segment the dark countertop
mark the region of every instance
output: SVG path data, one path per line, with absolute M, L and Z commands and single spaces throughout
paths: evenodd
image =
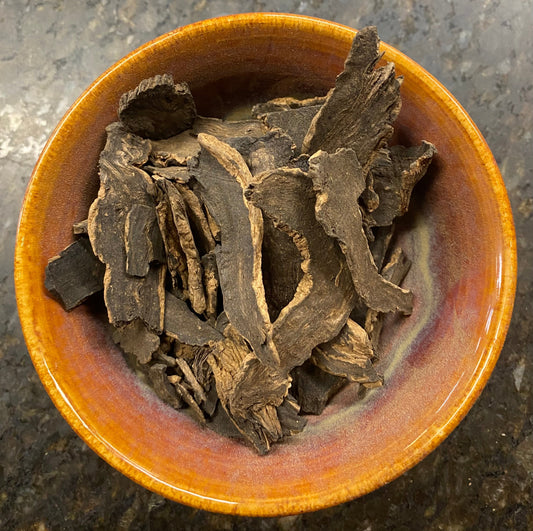
M 531 301 L 533 297 L 533 145 L 532 141 L 533 119 L 533 0 L 415 2 L 408 0 L 347 2 L 343 0 L 273 1 L 245 0 L 182 0 L 178 2 L 129 0 L 90 0 L 71 2 L 64 0 L 0 0 L 0 202 L 3 237 L 0 243 L 0 514 L 0 529 L 220 529 L 224 530 L 403 529 L 485 529 L 533 529 L 533 350 Z M 24 193 L 38 155 L 56 123 L 89 83 L 122 56 L 145 42 L 176 27 L 213 16 L 248 11 L 278 11 L 299 13 L 331 19 L 356 28 L 376 24 L 382 39 L 410 56 L 440 80 L 462 103 L 488 141 L 503 174 L 515 216 L 519 252 L 517 300 L 508 337 L 492 377 L 477 403 L 452 435 L 426 459 L 394 482 L 360 499 L 316 513 L 273 519 L 240 518 L 206 513 L 171 502 L 136 485 L 97 457 L 75 434 L 59 414 L 42 387 L 26 349 L 18 321 L 13 282 L 13 257 L 17 220 Z

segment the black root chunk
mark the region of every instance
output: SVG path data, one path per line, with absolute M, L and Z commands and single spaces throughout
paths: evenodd
M 65 310 L 70 310 L 79 305 L 90 296 L 102 290 L 105 266 L 94 254 L 90 242 L 86 237 L 82 237 L 67 247 L 57 256 L 50 259 L 46 268 L 45 277 L 45 286 L 61 303 Z

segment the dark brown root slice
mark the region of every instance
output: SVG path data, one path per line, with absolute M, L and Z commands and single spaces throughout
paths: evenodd
M 147 275 L 150 267 L 150 263 L 156 260 L 163 262 L 164 256 L 163 244 L 156 217 L 155 207 L 141 204 L 133 204 L 127 215 L 126 214 L 125 228 L 126 271 L 129 275 L 143 277 Z
M 301 170 L 281 168 L 262 175 L 262 180 L 248 187 L 246 195 L 253 204 L 261 208 L 265 214 L 273 220 L 276 226 L 291 236 L 302 257 L 301 267 L 304 272 L 291 302 L 283 308 L 273 325 L 273 338 L 279 353 L 282 368 L 288 372 L 294 367 L 303 363 L 310 355 L 314 347 L 331 339 L 337 335 L 351 312 L 356 297 L 351 278 L 344 257 L 335 242 L 327 236 L 315 216 L 315 196 L 310 179 Z
M 229 324 L 225 330 L 226 338 L 215 345 L 207 360 L 213 372 L 219 398 L 228 415 L 239 431 L 247 440 L 251 442 L 260 454 L 264 454 L 270 449 L 270 445 L 282 437 L 283 433 L 277 414 L 277 407 L 281 405 L 288 392 L 290 379 L 282 376 L 279 372 L 263 364 L 250 349 L 246 340 Z
M 277 414 L 282 430 L 283 437 L 292 436 L 302 432 L 307 423 L 306 418 L 301 416 L 300 413 L 301 409 L 297 401 L 289 393 L 284 400 L 281 405 L 277 407 Z
M 177 375 L 168 375 L 168 380 L 175 389 L 176 393 L 191 409 L 196 419 L 200 424 L 204 425 L 206 421 L 204 414 L 200 406 L 184 384 L 182 382 L 181 378 Z
M 194 234 L 198 249 L 203 255 L 215 249 L 215 242 L 204 210 L 201 202 L 197 195 L 192 190 L 186 186 L 176 183 L 175 186 L 182 198 L 185 205 L 187 214 L 189 219 L 189 223 Z
M 266 364 L 275 365 L 279 363 L 278 354 L 272 340 L 272 325 L 269 318 L 262 279 L 261 260 L 261 248 L 263 232 L 263 223 L 261 211 L 245 200 L 243 190 L 252 180 L 252 176 L 243 158 L 234 148 L 210 135 L 200 134 L 198 138 L 202 148 L 198 167 L 194 169 L 196 178 L 202 187 L 202 196 L 221 230 L 221 244 L 216 250 L 216 257 L 225 311 L 231 323 L 250 344 L 255 354 Z
M 180 243 L 179 235 L 174 223 L 170 204 L 167 195 L 162 195 L 156 207 L 156 216 L 162 239 L 166 256 L 166 262 L 172 281 L 173 293 L 178 293 L 185 299 L 189 298 L 187 261 Z
M 118 326 L 138 318 L 142 319 L 150 329 L 159 334 L 163 330 L 165 299 L 165 285 L 166 265 L 152 265 L 146 277 L 127 277 L 121 272 L 114 269 L 108 269 L 104 277 L 104 297 L 108 313 L 114 316 L 113 325 Z
M 186 360 L 182 358 L 177 358 L 177 365 L 181 371 L 183 375 L 185 381 L 193 392 L 194 400 L 200 405 L 208 400 L 204 390 L 194 375 Z
M 169 381 L 167 373 L 167 366 L 162 363 L 156 363 L 149 367 L 147 373 L 150 381 L 155 392 L 159 398 L 176 409 L 180 409 L 183 405 L 181 398 L 177 393 L 175 388 Z
M 378 68 L 374 68 L 382 55 L 379 51 L 379 38 L 375 27 L 367 27 L 357 33 L 344 65 L 344 71 L 337 77 L 334 89 L 330 92 L 326 101 L 313 120 L 304 140 L 302 151 L 311 154 L 321 150 L 331 153 L 342 147 L 354 149 L 361 165 L 366 168 L 381 146 L 385 144 L 392 134 L 393 130 L 392 124 L 398 115 L 401 106 L 400 93 L 400 80 L 396 79 L 394 65 L 390 63 Z
M 415 186 L 425 174 L 436 152 L 435 147 L 428 142 L 423 141 L 420 145 L 411 147 L 397 146 L 391 147 L 387 158 L 380 157 L 379 164 L 371 168 L 374 189 L 379 198 L 379 205 L 367 215 L 367 221 L 374 226 L 388 226 L 398 217 L 406 213 L 408 208 L 412 192 Z
M 186 83 L 175 84 L 171 75 L 165 74 L 143 80 L 136 88 L 122 95 L 119 103 L 118 114 L 121 121 L 130 131 L 140 136 L 155 139 L 164 139 L 180 133 L 191 127 L 196 115 L 196 107 L 192 96 Z
M 120 325 L 141 317 L 153 331 L 160 332 L 162 328 L 164 309 L 164 281 L 167 266 L 152 264 L 144 277 L 136 277 L 126 274 L 126 220 L 134 205 L 143 205 L 151 208 L 155 207 L 157 190 L 151 178 L 143 171 L 137 167 L 145 163 L 151 148 L 150 142 L 128 132 L 118 123 L 114 123 L 107 127 L 107 142 L 100 156 L 100 188 L 97 197 L 89 209 L 88 224 L 88 232 L 92 247 L 96 255 L 107 266 L 104 278 L 104 297 L 110 322 L 115 325 Z
M 171 337 L 189 345 L 195 345 L 200 346 L 209 344 L 211 342 L 223 339 L 222 334 L 206 322 L 201 320 L 191 311 L 186 303 L 177 297 L 167 291 L 165 301 L 165 310 L 164 329 L 165 333 Z
M 179 242 L 187 263 L 188 293 L 191 303 L 192 309 L 198 314 L 203 314 L 206 308 L 206 304 L 203 283 L 203 271 L 199 254 L 189 220 L 185 202 L 178 188 L 178 185 L 169 182 L 165 182 L 165 189 L 171 209 L 173 221 L 179 236 Z
M 336 376 L 324 371 L 309 360 L 302 365 L 297 367 L 291 373 L 293 380 L 291 390 L 296 393 L 297 399 L 303 413 L 318 415 L 322 413 L 330 399 L 347 384 L 348 380 L 342 377 Z
M 412 294 L 400 288 L 381 277 L 375 265 L 363 227 L 361 212 L 358 203 L 359 196 L 366 186 L 362 169 L 353 150 L 349 149 L 340 149 L 333 155 L 319 150 L 309 160 L 309 176 L 312 180 L 317 196 L 315 211 L 318 220 L 328 235 L 337 240 L 346 258 L 346 262 L 350 271 L 354 287 L 358 294 L 370 308 L 383 312 L 399 310 L 408 315 L 412 310 Z
M 283 307 L 290 302 L 294 294 L 302 273 L 300 268 L 301 258 L 300 253 L 289 236 L 275 227 L 270 219 L 263 219 L 262 264 L 262 272 L 265 295 L 271 321 L 276 318 Z M 290 137 L 278 130 L 270 132 L 261 138 L 247 137 L 236 138 L 229 141 L 243 156 L 254 178 L 260 178 L 261 173 L 287 166 L 294 157 L 293 141 Z

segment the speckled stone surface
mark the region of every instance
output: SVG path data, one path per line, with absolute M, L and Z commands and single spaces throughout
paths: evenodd
M 533 0 L 415 2 L 411 0 L 310 0 L 306 1 L 218 0 L 143 1 L 139 0 L 43 0 L 0 0 L 0 223 L 3 234 L 0 245 L 0 529 L 64 529 L 145 529 L 300 530 L 337 529 L 364 530 L 398 529 L 463 530 L 533 529 L 533 322 L 531 304 L 533 297 L 533 53 Z M 18 321 L 13 282 L 13 258 L 17 219 L 24 193 L 40 150 L 59 119 L 89 83 L 117 60 L 144 42 L 176 27 L 213 16 L 250 11 L 283 11 L 318 16 L 357 28 L 376 24 L 382 39 L 407 54 L 436 76 L 461 102 L 485 136 L 502 171 L 514 211 L 519 251 L 517 300 L 508 338 L 489 384 L 467 417 L 445 442 L 417 466 L 392 483 L 363 498 L 316 513 L 271 519 L 240 518 L 206 513 L 171 502 L 136 485 L 98 458 L 74 433 L 58 413 L 39 382 L 26 349 Z

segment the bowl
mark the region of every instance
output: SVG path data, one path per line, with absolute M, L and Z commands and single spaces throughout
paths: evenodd
M 395 49 L 382 43 L 385 59 L 396 63 L 397 73 L 403 76 L 401 112 L 396 124 L 396 140 L 408 146 L 424 139 L 436 144 L 438 154 L 413 200 L 417 205 L 402 223 L 400 242 L 414 263 L 404 285 L 415 293 L 415 307 L 410 318 L 390 317 L 379 364 L 385 375 L 385 386 L 356 401 L 352 387 L 339 394 L 321 416 L 311 418 L 304 432 L 275 447 L 267 456 L 259 456 L 249 447 L 199 427 L 190 417 L 165 405 L 131 371 L 100 316 L 85 305 L 67 313 L 48 294 L 43 285 L 46 262 L 72 241 L 71 223 L 84 219 L 98 188 L 97 161 L 105 139 L 105 126 L 115 120 L 119 97 L 143 79 L 161 73 L 173 73 L 175 81 L 188 81 L 202 115 L 225 116 L 240 105 L 277 96 L 300 94 L 326 94 L 340 71 L 356 30 L 338 24 L 302 16 L 266 13 L 237 15 L 208 20 L 179 28 L 142 46 L 111 67 L 86 90 L 65 115 L 49 139 L 35 167 L 22 208 L 16 245 L 15 276 L 18 307 L 25 339 L 36 370 L 57 408 L 77 433 L 98 455 L 134 481 L 172 500 L 210 511 L 259 516 L 286 515 L 323 508 L 361 496 L 393 480 L 427 455 L 457 426 L 483 389 L 499 355 L 511 317 L 516 279 L 515 229 L 505 188 L 491 152 L 471 119 L 449 92 L 421 67 Z

